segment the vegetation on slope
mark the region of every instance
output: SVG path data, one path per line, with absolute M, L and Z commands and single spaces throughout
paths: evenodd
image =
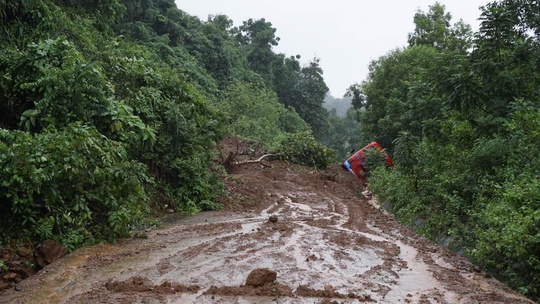
M 534 1 L 497 1 L 482 7 L 480 31 L 474 34 L 461 22 L 450 25 L 451 16 L 440 3 L 431 6 L 428 12 L 419 11 L 414 18 L 416 29 L 409 36 L 409 46 L 391 51 L 371 64 L 369 77 L 363 84 L 350 87 L 350 92 L 357 92 L 356 104 L 365 108 L 359 119 L 363 136 L 377 141 L 393 152 L 397 170 L 373 172 L 370 186 L 401 220 L 409 224 L 427 237 L 454 248 L 514 288 L 533 298 L 540 298 L 540 245 L 539 188 L 538 179 L 540 150 L 538 145 L 540 81 L 538 72 L 540 63 L 539 24 L 537 18 L 540 8 Z
M 236 28 L 228 17 L 220 14 L 202 21 L 178 9 L 172 0 L 52 0 L 0 0 L 0 240 L 0 247 L 23 237 L 35 243 L 51 237 L 72 250 L 86 244 L 118 238 L 144 222 L 149 213 L 170 204 L 178 211 L 195 212 L 219 208 L 217 197 L 223 194 L 222 169 L 214 163 L 216 142 L 230 134 L 260 141 L 270 149 L 280 149 L 288 160 L 322 168 L 372 140 L 380 142 L 395 157 L 396 170 L 373 169 L 369 185 L 400 219 L 432 239 L 456 249 L 511 286 L 536 299 L 540 297 L 540 218 L 539 149 L 540 45 L 540 8 L 535 1 L 495 1 L 482 8 L 480 32 L 474 34 L 464 22 L 451 24 L 451 15 L 438 3 L 414 15 L 415 31 L 408 36 L 409 46 L 393 50 L 371 63 L 368 80 L 349 89 L 353 107 L 343 116 L 323 108 L 328 90 L 317 57 L 302 66 L 300 57 L 274 53 L 273 48 L 280 40 L 270 21 L 249 19 Z
M 123 236 L 145 221 L 149 213 L 169 207 L 186 213 L 219 208 L 218 197 L 223 194 L 222 177 L 223 169 L 215 163 L 216 143 L 226 135 L 230 134 L 262 141 L 268 148 L 275 147 L 295 133 L 309 134 L 311 140 L 327 131 L 327 119 L 322 104 L 327 90 L 317 58 L 302 67 L 296 56 L 288 58 L 271 50 L 278 40 L 271 23 L 264 20 L 248 20 L 240 27 L 232 27 L 232 20 L 225 16 L 213 16 L 204 22 L 178 9 L 173 0 L 118 0 L 82 1 L 0 0 L 0 112 L 0 161 L 0 246 L 9 244 L 11 239 L 26 238 L 35 243 L 51 237 L 72 250 L 82 245 Z M 334 159 L 321 159 L 323 166 Z

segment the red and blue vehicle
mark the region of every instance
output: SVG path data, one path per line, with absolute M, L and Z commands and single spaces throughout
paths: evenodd
M 372 142 L 359 150 L 346 160 L 342 165 L 345 169 L 354 174 L 361 180 L 365 183 L 369 173 L 369 167 L 367 163 L 366 151 L 369 149 L 376 149 L 381 152 L 388 166 L 392 168 L 394 167 L 393 161 L 383 148 L 376 142 Z

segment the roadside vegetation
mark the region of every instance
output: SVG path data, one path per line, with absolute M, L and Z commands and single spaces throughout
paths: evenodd
M 396 170 L 378 170 L 371 175 L 370 186 L 380 199 L 398 218 L 429 238 L 454 249 L 509 285 L 534 299 L 540 298 L 540 185 L 539 181 L 540 163 L 540 84 L 539 5 L 532 1 L 497 1 L 484 6 L 480 17 L 481 25 L 479 33 L 473 33 L 462 21 L 451 25 L 451 15 L 439 4 L 432 5 L 427 12 L 419 11 L 414 18 L 416 29 L 409 36 L 409 46 L 393 50 L 372 63 L 368 79 L 360 85 L 351 86 L 351 92 L 357 92 L 356 104 L 363 108 L 359 119 L 363 136 L 373 139 L 389 149 L 396 163 Z

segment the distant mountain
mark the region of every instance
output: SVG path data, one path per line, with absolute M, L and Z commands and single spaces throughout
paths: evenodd
M 329 95 L 325 98 L 323 106 L 329 111 L 333 109 L 335 109 L 337 115 L 342 117 L 346 116 L 347 110 L 352 107 L 351 103 L 352 101 L 350 97 L 336 98 L 330 95 Z

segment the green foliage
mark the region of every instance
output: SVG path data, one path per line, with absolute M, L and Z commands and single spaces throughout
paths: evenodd
M 133 115 L 132 108 L 114 99 L 113 94 L 112 84 L 108 82 L 103 71 L 98 65 L 87 63 L 83 56 L 72 43 L 61 37 L 54 40 L 47 40 L 38 44 L 31 44 L 25 52 L 15 52 L 0 62 L 1 66 L 5 67 L 5 75 L 0 81 L 0 96 L 8 101 L 5 107 L 11 117 L 6 123 L 6 127 L 15 128 L 13 117 L 20 117 L 20 127 L 29 131 L 38 132 L 50 126 L 63 127 L 73 122 L 80 121 L 94 125 L 104 134 L 123 141 L 129 141 L 135 144 L 144 144 L 152 145 L 155 140 L 154 131 L 143 123 L 139 118 Z
M 410 132 L 405 131 L 401 132 L 399 137 L 394 140 L 395 147 L 393 155 L 394 155 L 394 160 L 396 163 L 396 165 L 403 168 L 404 172 L 410 172 L 414 169 L 415 165 L 418 161 L 416 153 L 417 153 L 417 147 L 419 143 L 419 137 L 411 134 Z
M 478 240 L 470 251 L 470 255 L 480 264 L 508 282 L 513 287 L 529 295 L 536 297 L 540 294 L 540 262 L 537 257 L 540 249 L 540 232 L 538 228 L 540 223 L 540 186 L 538 173 L 540 169 L 540 150 L 536 144 L 540 138 L 540 112 L 537 107 L 520 99 L 513 105 L 514 109 L 506 125 L 511 135 L 512 144 L 503 149 L 505 158 L 504 167 L 493 165 L 497 170 L 493 173 L 494 177 L 489 185 L 493 190 L 490 196 L 482 198 L 480 202 L 483 207 L 475 216 L 475 228 L 478 236 Z M 502 152 L 497 151 L 496 156 Z
M 394 213 L 400 221 L 412 226 L 417 222 L 425 220 L 426 215 L 423 209 L 425 208 L 422 203 L 418 201 L 419 197 L 415 192 L 415 186 L 411 179 L 408 178 L 403 171 L 397 170 L 384 170 L 382 167 L 378 169 L 370 171 L 369 187 L 377 196 L 378 201 L 387 209 Z
M 540 298 L 540 265 L 538 257 L 540 251 L 539 208 L 540 186 L 538 180 L 540 170 L 539 121 L 540 82 L 535 69 L 539 68 L 540 48 L 537 42 L 538 24 L 538 7 L 527 2 L 501 1 L 490 3 L 482 8 L 480 32 L 475 35 L 474 48 L 463 48 L 465 40 L 453 36 L 444 7 L 437 4 L 426 14 L 419 12 L 415 17 L 416 31 L 409 37 L 410 47 L 394 51 L 372 63 L 368 80 L 360 86 L 354 84 L 349 90 L 357 105 L 366 107 L 359 120 L 366 136 L 393 150 L 396 163 L 395 170 L 374 169 L 371 173 L 369 186 L 377 196 L 398 218 L 429 238 L 464 253 L 480 266 L 515 289 L 536 300 Z
M 175 200 L 179 209 L 191 212 L 196 212 L 202 209 L 202 203 L 206 208 L 213 205 L 207 202 L 216 199 L 222 189 L 221 184 L 211 167 L 216 141 L 223 135 L 218 117 L 209 107 L 201 95 L 188 83 L 168 69 L 157 71 L 146 68 L 142 70 L 129 71 L 131 77 L 138 78 L 140 87 L 128 93 L 132 96 L 126 96 L 127 101 L 137 107 L 142 120 L 157 131 L 154 149 L 139 149 L 131 151 L 140 160 L 148 165 L 153 176 L 158 180 L 163 182 L 163 190 Z
M 236 82 L 230 85 L 217 105 L 217 109 L 226 117 L 226 121 L 230 129 L 230 133 L 246 138 L 259 141 L 270 147 L 276 147 L 285 137 L 287 132 L 296 132 L 309 129 L 309 127 L 294 111 L 287 109 L 279 103 L 275 94 L 265 89 L 260 89 L 245 83 Z M 286 122 L 286 126 L 281 124 Z
M 287 107 L 280 111 L 279 122 L 279 128 L 287 133 L 298 133 L 311 130 L 310 126 L 306 123 L 292 107 Z
M 359 124 L 356 120 L 356 111 L 350 108 L 345 117 L 338 116 L 335 109 L 329 112 L 329 129 L 327 134 L 321 138 L 320 142 L 325 145 L 333 149 L 337 152 L 340 159 L 345 159 L 349 157 L 352 150 L 358 149 L 363 141 L 364 142 Z
M 55 0 L 53 1 L 64 7 L 77 8 L 78 14 L 91 13 L 99 25 L 104 25 L 108 23 L 112 23 L 118 17 L 122 14 L 125 8 L 116 0 Z
M 107 97 L 107 88 L 103 73 L 96 65 L 86 63 L 81 53 L 76 50 L 75 46 L 64 38 L 58 38 L 54 40 L 47 40 L 38 44 L 31 44 L 26 52 L 20 52 L 8 61 L 0 64 L 6 68 L 6 73 L 2 79 L 6 97 L 21 103 L 11 106 L 25 110 L 21 117 L 21 123 L 25 129 L 38 131 L 47 126 L 64 126 L 74 121 L 79 120 L 89 122 L 100 125 L 99 120 L 108 113 L 111 101 Z
M 279 40 L 271 23 L 264 20 L 248 20 L 241 27 L 233 28 L 233 21 L 223 15 L 211 16 L 206 23 L 178 9 L 173 0 L 94 0 L 11 0 L 0 2 L 0 109 L 1 144 L 0 199 L 1 241 L 23 236 L 37 242 L 49 237 L 59 240 L 71 250 L 86 243 L 117 238 L 127 233 L 147 212 L 147 193 L 158 193 L 173 201 L 175 210 L 191 212 L 221 208 L 217 201 L 223 190 L 222 169 L 214 163 L 216 143 L 228 132 L 258 140 L 274 148 L 290 134 L 315 130 L 318 137 L 327 127 L 327 114 L 322 105 L 327 89 L 317 60 L 301 68 L 298 56 L 288 58 L 271 50 Z M 326 165 L 330 154 L 310 137 L 307 143 L 320 152 L 310 165 Z M 156 199 L 150 206 L 159 208 L 160 200 Z
M 269 86 L 273 81 L 272 70 L 272 63 L 275 56 L 272 50 L 272 46 L 277 46 L 280 38 L 275 36 L 276 29 L 272 27 L 272 23 L 263 19 L 255 20 L 251 19 L 244 21 L 242 25 L 232 31 L 236 39 L 241 45 L 245 45 L 247 48 L 247 59 L 252 70 L 262 76 L 266 81 Z
M 26 44 L 41 33 L 54 30 L 56 26 L 53 21 L 53 11 L 49 5 L 43 0 L 12 0 L 8 1 L 4 0 L 0 2 L 0 41 L 4 41 L 9 44 L 18 46 L 20 48 L 24 48 Z
M 314 167 L 321 169 L 325 169 L 330 164 L 335 162 L 337 157 L 336 151 L 325 146 L 316 141 L 313 135 L 309 132 L 302 132 L 300 133 L 292 134 L 282 142 L 279 150 L 284 154 L 283 158 L 292 163 Z
M 472 45 L 471 39 L 472 35 L 472 31 L 470 25 L 466 24 L 461 20 L 452 27 L 450 27 L 450 22 L 452 18 L 451 14 L 445 11 L 445 6 L 437 2 L 429 8 L 429 12 L 425 13 L 420 10 L 414 16 L 415 29 L 414 33 L 409 33 L 408 40 L 410 46 L 427 45 L 435 48 L 439 50 L 454 50 L 462 52 L 466 52 Z
M 348 90 L 355 97 L 353 101 L 361 104 L 365 95 L 365 111 L 360 112 L 360 123 L 365 136 L 392 150 L 392 141 L 396 139 L 400 133 L 406 131 L 418 136 L 425 134 L 436 134 L 439 126 L 435 121 L 441 116 L 441 101 L 433 95 L 433 91 L 427 76 L 437 56 L 437 52 L 434 48 L 425 46 L 415 46 L 402 50 L 395 50 L 382 57 L 378 60 L 371 63 L 368 78 L 360 87 L 354 86 Z
M 71 250 L 83 244 L 125 236 L 147 211 L 145 203 L 146 197 L 143 186 L 150 181 L 143 166 L 127 158 L 127 153 L 121 144 L 107 139 L 97 132 L 93 127 L 77 124 L 70 124 L 63 130 L 48 129 L 42 133 L 34 135 L 25 132 L 0 130 L 0 161 L 2 165 L 0 172 L 0 209 L 2 230 L 17 229 L 13 234 L 28 233 L 39 239 L 55 238 Z
M 323 71 L 319 64 L 320 58 L 315 58 L 301 69 L 299 87 L 302 98 L 301 103 L 293 106 L 302 118 L 311 126 L 314 136 L 318 139 L 325 135 L 328 130 L 328 112 L 323 106 L 324 100 L 329 90 L 324 81 L 323 75 Z
M 1 261 L 0 259 L 0 269 L 3 271 L 8 271 L 9 269 L 9 268 L 2 259 Z
M 538 256 L 540 240 L 540 217 L 539 213 L 540 189 L 537 173 L 527 170 L 517 176 L 507 176 L 505 183 L 494 185 L 494 197 L 484 203 L 485 208 L 474 217 L 477 221 L 476 232 L 479 238 L 474 248 L 469 251 L 470 256 L 478 263 L 497 276 L 507 281 L 510 286 L 519 290 L 525 294 L 535 296 L 539 294 L 540 280 L 539 282 L 540 263 Z M 510 171 L 505 170 L 506 173 L 514 173 Z

